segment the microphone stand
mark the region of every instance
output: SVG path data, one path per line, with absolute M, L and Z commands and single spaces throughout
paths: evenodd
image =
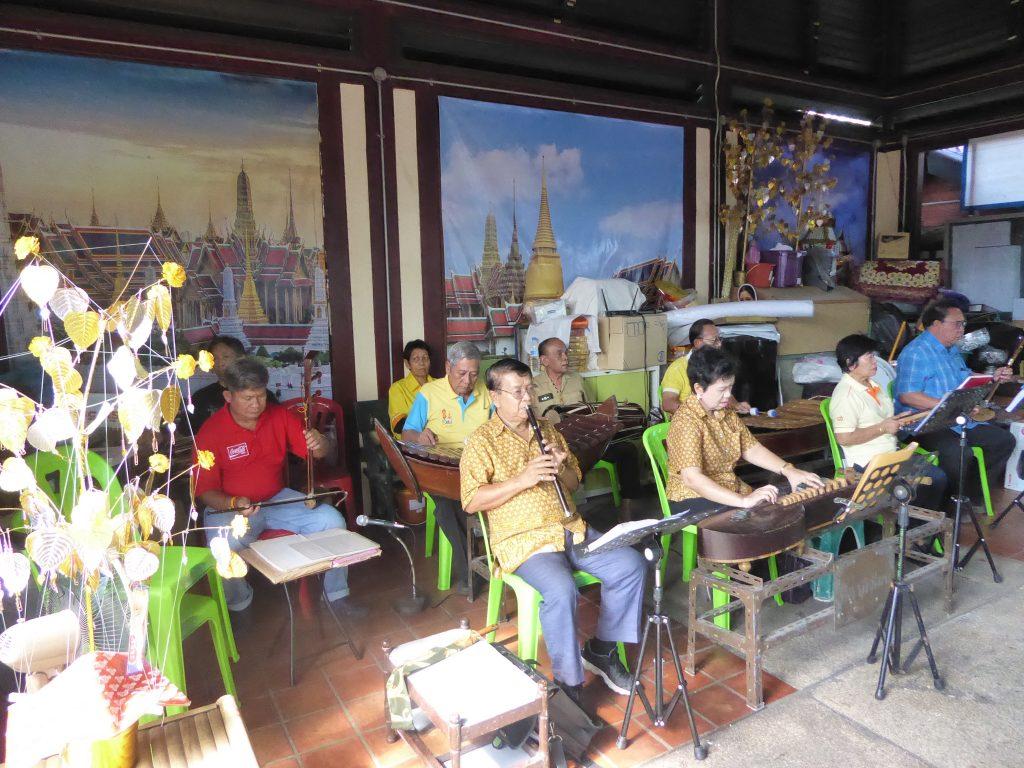
M 409 564 L 411 577 L 411 595 L 399 598 L 394 601 L 393 606 L 400 615 L 413 615 L 421 612 L 425 609 L 429 599 L 428 595 L 418 594 L 414 561 L 408 546 L 396 533 L 396 528 L 406 528 L 406 526 L 388 522 L 370 519 L 365 515 L 361 515 L 356 520 L 357 524 L 364 526 L 369 525 L 376 525 L 387 530 L 388 534 L 401 546 L 405 553 Z

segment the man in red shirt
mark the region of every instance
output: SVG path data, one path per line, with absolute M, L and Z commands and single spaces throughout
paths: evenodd
M 213 452 L 215 463 L 208 469 L 197 468 L 195 494 L 199 506 L 205 508 L 205 525 L 212 529 L 227 527 L 238 512 L 248 517 L 249 530 L 242 538 L 226 535 L 232 549 L 239 550 L 251 544 L 266 529 L 285 529 L 299 534 L 346 527 L 344 516 L 331 505 L 321 504 L 312 509 L 306 507 L 301 493 L 285 487 L 285 472 L 288 452 L 305 459 L 308 453 L 318 460 L 327 454 L 331 441 L 315 430 L 304 430 L 301 419 L 283 406 L 267 402 L 268 371 L 261 363 L 244 356 L 230 364 L 224 372 L 225 405 L 205 422 L 195 438 L 195 449 Z M 352 612 L 352 607 L 334 602 L 348 596 L 347 568 L 332 568 L 325 575 L 325 593 L 335 606 Z M 243 611 L 252 601 L 252 589 L 245 579 L 225 579 L 224 588 L 229 610 Z M 296 502 L 262 509 L 259 502 L 292 499 Z M 220 534 L 218 530 L 208 530 L 208 539 Z

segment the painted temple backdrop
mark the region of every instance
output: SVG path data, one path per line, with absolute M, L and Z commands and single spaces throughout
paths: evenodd
M 514 354 L 514 330 L 525 300 L 555 298 L 578 277 L 678 280 L 681 267 L 683 214 L 683 131 L 681 127 L 443 97 L 439 104 L 442 173 L 441 188 L 444 246 L 447 342 L 471 340 L 488 353 Z
M 300 394 L 299 364 L 307 351 L 318 352 L 323 377 L 317 388 L 330 397 L 329 334 L 324 260 L 316 90 L 311 83 L 0 49 L 0 222 L 0 239 L 5 243 L 27 233 L 39 237 L 45 255 L 102 305 L 107 306 L 126 287 L 133 292 L 155 280 L 164 261 L 181 262 L 189 276 L 184 289 L 174 291 L 178 347 L 195 348 L 216 334 L 235 336 L 271 369 L 271 387 L 283 400 Z M 39 324 L 4 322 L 10 352 L 22 351 Z M 12 258 L 1 265 L 0 283 L 14 282 Z M 206 383 L 197 376 L 193 387 Z

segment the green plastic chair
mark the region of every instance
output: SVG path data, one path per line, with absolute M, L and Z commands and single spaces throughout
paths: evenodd
M 70 444 L 65 443 L 57 447 L 56 453 L 38 452 L 28 455 L 25 460 L 32 471 L 40 488 L 53 502 L 65 518 L 69 518 L 78 496 L 80 481 L 77 464 L 74 460 L 74 450 Z M 100 454 L 88 451 L 86 455 L 86 466 L 95 486 L 107 492 L 111 514 L 119 514 L 122 487 L 115 473 Z M 11 525 L 15 529 L 23 529 L 25 525 L 24 513 L 20 510 L 13 515 Z M 57 474 L 57 488 L 53 486 L 50 477 Z
M 149 612 L 147 657 L 152 665 L 159 670 L 182 691 L 186 693 L 186 678 L 182 641 L 204 625 L 209 626 L 226 693 L 238 697 L 230 664 L 239 659 L 222 585 L 212 552 L 206 547 L 168 547 L 162 547 L 160 567 L 151 579 L 149 591 Z M 208 582 L 211 596 L 194 593 L 190 591 L 205 576 Z M 185 711 L 186 707 L 168 707 L 167 715 Z
M 524 661 L 537 660 L 540 637 L 542 633 L 539 615 L 542 599 L 541 594 L 524 580 L 514 574 L 506 573 L 497 576 L 489 541 L 485 517 L 486 513 L 478 513 L 482 530 L 488 568 L 490 575 L 488 595 L 486 626 L 494 626 L 499 622 L 503 590 L 506 585 L 512 589 L 517 601 L 517 655 Z M 573 575 L 577 588 L 601 583 L 599 579 L 583 571 L 575 571 Z M 619 658 L 624 667 L 628 669 L 628 665 L 624 644 L 620 641 L 617 645 Z M 487 636 L 488 642 L 495 642 L 496 628 Z
M 604 471 L 608 474 L 609 484 L 614 504 L 617 508 L 621 506 L 621 489 L 615 464 L 609 461 L 602 459 L 595 463 L 590 472 L 599 471 Z
M 438 575 L 437 586 L 440 591 L 447 591 L 451 589 L 451 576 L 453 552 L 452 544 L 442 529 L 436 524 L 435 511 L 435 502 L 429 494 L 424 492 L 423 496 L 427 511 L 426 526 L 426 557 L 432 556 L 433 544 L 436 530 L 438 544 L 437 548 L 438 554 Z

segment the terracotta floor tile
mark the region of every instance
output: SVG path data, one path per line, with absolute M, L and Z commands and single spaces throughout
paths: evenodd
M 278 723 L 253 729 L 248 729 L 251 743 L 258 761 L 263 764 L 293 755 L 293 749 L 286 735 L 284 727 Z
M 318 673 L 293 687 L 273 691 L 273 695 L 282 719 L 286 721 L 327 708 L 336 707 L 338 703 L 333 691 L 324 678 Z
M 611 691 L 602 682 L 596 681 L 584 688 L 584 703 L 587 710 L 595 714 L 610 726 L 617 726 L 622 722 L 625 713 L 624 709 L 627 699 Z
M 371 695 L 383 696 L 385 681 L 385 677 L 379 670 L 371 668 L 365 668 L 330 674 L 328 679 L 340 699 L 345 702 Z
M 364 732 L 363 736 L 380 768 L 396 768 L 417 758 L 413 750 L 400 739 L 392 743 L 388 743 L 386 738 L 387 730 L 382 727 L 377 729 Z
M 614 737 L 601 752 L 606 759 L 606 762 L 595 761 L 600 765 L 615 766 L 615 768 L 631 768 L 668 752 L 668 747 L 653 737 L 650 733 L 642 732 L 637 736 L 631 738 L 625 750 L 620 750 L 615 746 Z
M 357 728 L 363 731 L 369 731 L 385 726 L 384 697 L 382 693 L 376 693 L 370 695 L 346 701 L 343 706 Z
M 354 734 L 353 726 L 340 707 L 330 709 L 326 709 L 288 721 L 285 725 L 286 730 L 291 739 L 297 752 L 302 753 L 348 737 Z
M 673 748 L 692 742 L 692 737 L 687 716 L 681 701 L 669 718 L 664 726 L 655 726 L 643 711 L 634 715 L 640 724 L 644 725 L 652 734 Z M 695 712 L 694 714 L 698 732 L 702 736 L 716 727 L 710 722 Z
M 303 768 L 375 768 L 373 759 L 357 737 L 352 737 L 343 741 L 318 749 L 301 754 Z
M 695 661 L 695 671 L 703 674 L 715 680 L 721 680 L 731 676 L 741 671 L 745 671 L 745 660 L 719 647 L 714 647 L 709 650 L 697 654 Z
M 794 692 L 797 690 L 784 681 L 768 673 L 762 673 L 763 698 L 766 704 L 774 702 Z M 742 697 L 746 697 L 746 677 L 743 672 L 721 681 Z
M 280 717 L 270 694 L 265 694 L 261 696 L 254 696 L 240 700 L 240 711 L 243 721 L 248 729 L 258 728 L 263 726 L 280 722 Z
M 265 765 L 264 768 L 301 768 L 300 764 L 296 758 L 287 758 L 286 759 L 274 761 Z
M 714 684 L 696 692 L 690 697 L 692 705 L 695 711 L 718 727 L 731 723 L 752 712 L 747 706 L 745 699 L 727 686 L 720 684 Z

